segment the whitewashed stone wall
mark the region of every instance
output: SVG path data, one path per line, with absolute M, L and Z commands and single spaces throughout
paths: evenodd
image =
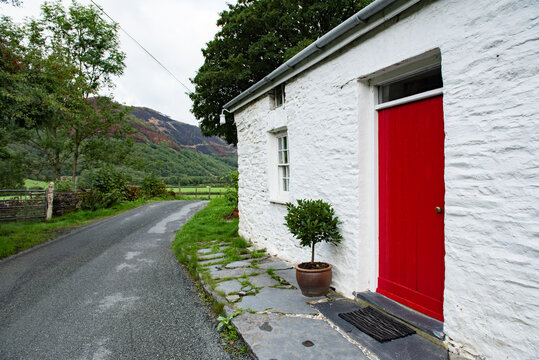
M 536 359 L 539 353 L 539 177 L 539 6 L 536 0 L 518 1 L 489 1 L 441 0 L 427 2 L 386 25 L 385 29 L 363 39 L 340 53 L 286 83 L 286 102 L 283 108 L 271 110 L 269 97 L 264 96 L 235 114 L 239 139 L 238 149 L 240 177 L 240 234 L 271 253 L 293 262 L 309 260 L 309 250 L 301 248 L 284 226 L 285 206 L 268 201 L 268 155 L 269 131 L 276 116 L 287 126 L 290 142 L 292 199 L 319 198 L 329 201 L 342 221 L 343 242 L 339 247 L 323 244 L 317 250 L 317 259 L 333 263 L 335 267 L 333 284 L 339 292 L 351 297 L 353 291 L 375 290 L 377 275 L 377 230 L 376 133 L 373 88 L 357 79 L 434 49 L 440 50 L 444 83 L 445 161 L 445 229 L 446 265 L 444 309 L 446 343 L 452 352 L 468 358 L 504 359 Z

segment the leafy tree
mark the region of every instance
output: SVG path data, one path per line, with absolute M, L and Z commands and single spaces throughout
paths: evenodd
M 31 43 L 47 55 L 58 54 L 70 65 L 77 70 L 73 80 L 79 87 L 79 99 L 74 100 L 74 115 L 69 127 L 70 135 L 71 149 L 73 160 L 73 176 L 75 188 L 79 161 L 84 142 L 91 138 L 98 136 L 107 136 L 110 130 L 124 118 L 125 114 L 110 99 L 102 97 L 98 98 L 95 105 L 89 98 L 104 88 L 110 88 L 114 86 L 112 77 L 121 75 L 125 67 L 125 54 L 120 50 L 118 32 L 118 24 L 108 24 L 100 15 L 98 9 L 93 6 L 84 6 L 73 1 L 67 12 L 59 0 L 52 3 L 45 2 L 42 6 L 42 19 L 31 21 L 30 26 L 32 30 Z
M 69 107 L 70 99 L 76 99 L 76 84 L 72 81 L 75 69 L 64 62 L 55 53 L 45 57 L 37 48 L 23 45 L 29 37 L 28 29 L 14 24 L 6 17 L 2 17 L 0 24 L 1 39 L 0 44 L 1 59 L 0 67 L 0 125 L 2 129 L 1 138 L 5 155 L 6 143 L 28 141 L 43 153 L 53 170 L 54 176 L 59 176 L 61 166 L 66 156 L 65 151 L 67 147 L 68 135 L 64 124 L 68 123 L 74 114 Z
M 65 57 L 66 61 L 77 69 L 77 75 L 76 80 L 83 84 L 82 97 L 87 98 L 103 88 L 109 88 L 115 86 L 111 78 L 122 74 L 125 67 L 125 54 L 120 50 L 118 32 L 118 24 L 110 24 L 101 17 L 97 8 L 93 6 L 84 6 L 73 1 L 68 10 L 64 9 L 60 0 L 51 3 L 46 2 L 41 6 L 43 18 L 31 21 L 30 25 L 33 30 L 33 43 L 39 45 L 48 53 L 58 53 Z
M 25 86 L 16 86 L 18 80 L 24 81 L 25 78 L 19 74 L 22 69 L 19 47 L 19 43 L 21 36 L 18 28 L 6 17 L 0 18 L 0 167 L 3 169 L 0 175 L 0 187 L 5 188 L 14 188 L 19 187 L 22 183 L 23 178 L 20 159 L 6 147 L 12 138 L 12 131 L 10 131 L 20 119 L 20 116 L 16 116 L 19 111 L 19 104 L 24 101 L 20 100 L 20 90 Z
M 219 117 L 223 105 L 262 78 L 305 47 L 371 2 L 373 0 L 340 0 L 328 1 L 306 0 L 238 0 L 236 5 L 229 4 L 229 10 L 222 12 L 217 24 L 221 29 L 202 51 L 205 59 L 197 74 L 191 81 L 195 86 L 195 91 L 189 95 L 193 101 L 192 112 L 198 120 L 204 135 L 216 135 L 224 137 L 229 143 L 237 144 L 237 137 L 235 125 L 231 116 L 227 116 L 225 125 L 219 125 Z
M 58 177 L 63 166 L 68 160 L 72 161 L 74 183 L 76 187 L 76 176 L 79 170 L 79 159 L 90 146 L 85 146 L 93 139 L 108 136 L 123 129 L 122 121 L 127 111 L 105 97 L 96 97 L 99 91 L 113 87 L 112 77 L 123 73 L 125 54 L 119 50 L 118 25 L 104 22 L 95 7 L 78 5 L 74 0 L 68 10 L 63 8 L 60 1 L 51 3 L 45 2 L 42 6 L 42 15 L 40 19 L 28 20 L 24 26 L 15 25 L 6 17 L 2 17 L 0 25 L 0 110 L 1 144 L 6 144 L 13 141 L 26 142 L 42 152 L 50 165 L 54 178 Z M 3 150 L 4 158 L 9 154 Z

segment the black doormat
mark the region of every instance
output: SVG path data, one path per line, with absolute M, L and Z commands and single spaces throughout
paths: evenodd
M 415 334 L 414 330 L 377 310 L 369 306 L 351 312 L 343 313 L 339 313 L 338 316 L 357 327 L 361 331 L 369 335 L 380 342 L 384 342 Z

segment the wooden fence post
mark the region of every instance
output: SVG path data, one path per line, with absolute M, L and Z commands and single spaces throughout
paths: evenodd
M 180 197 L 181 195 L 181 184 L 182 183 L 178 182 L 178 193 Z
M 47 221 L 51 220 L 52 216 L 53 207 L 54 187 L 54 182 L 50 182 L 46 195 L 47 201 L 46 219 Z
M 198 198 L 198 186 L 195 186 L 195 198 Z

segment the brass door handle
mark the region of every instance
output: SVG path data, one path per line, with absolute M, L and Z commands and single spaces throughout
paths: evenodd
M 435 207 L 436 212 L 437 214 L 441 214 L 442 212 L 442 208 L 437 206 L 438 207 Z

